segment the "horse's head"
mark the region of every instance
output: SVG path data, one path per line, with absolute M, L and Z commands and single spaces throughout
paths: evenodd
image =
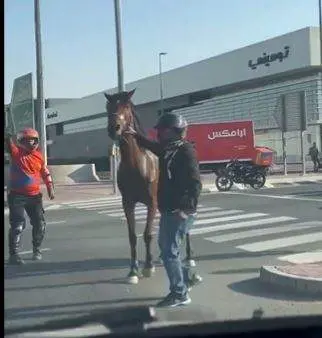
M 119 139 L 123 133 L 129 126 L 133 127 L 134 121 L 133 110 L 133 105 L 131 99 L 135 91 L 135 88 L 134 90 L 127 92 L 126 91 L 111 95 L 104 93 L 106 100 L 106 108 L 108 115 L 108 133 L 109 137 L 113 140 Z

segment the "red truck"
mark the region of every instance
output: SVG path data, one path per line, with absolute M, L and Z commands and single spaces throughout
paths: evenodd
M 218 175 L 230 160 L 237 159 L 241 162 L 255 164 L 260 166 L 267 167 L 271 165 L 273 160 L 273 152 L 270 148 L 264 147 L 255 147 L 254 127 L 252 121 L 232 121 L 228 122 L 190 124 L 188 128 L 187 139 L 195 145 L 196 150 L 201 169 L 215 171 Z M 155 137 L 155 131 L 149 130 L 149 136 L 154 139 Z

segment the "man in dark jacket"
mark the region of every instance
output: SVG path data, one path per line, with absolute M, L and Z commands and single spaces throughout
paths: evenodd
M 158 193 L 158 206 L 161 216 L 159 230 L 159 245 L 161 253 L 161 257 L 169 279 L 170 285 L 170 293 L 157 306 L 176 307 L 174 306 L 189 304 L 191 300 L 188 293 L 188 289 L 191 285 L 189 276 L 190 272 L 188 267 L 182 265 L 180 257 L 180 245 L 184 236 L 188 233 L 192 226 L 195 218 L 199 196 L 202 188 L 198 163 L 193 145 L 185 140 L 187 128 L 187 122 L 182 116 L 170 113 L 162 116 L 155 127 L 157 131 L 158 142 L 153 142 L 131 129 L 128 132 L 135 135 L 139 145 L 150 150 L 158 156 L 160 171 Z M 200 283 L 201 276 L 193 280 Z

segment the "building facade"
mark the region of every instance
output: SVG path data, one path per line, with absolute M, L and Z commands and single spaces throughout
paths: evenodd
M 164 99 L 163 105 L 166 111 L 180 112 L 188 119 L 189 123 L 204 122 L 214 122 L 250 119 L 254 121 L 257 145 L 271 146 L 276 152 L 279 160 L 282 154 L 281 129 L 283 116 L 285 116 L 288 131 L 285 133 L 287 158 L 290 163 L 300 162 L 301 156 L 299 122 L 304 110 L 306 115 L 307 129 L 304 134 L 304 151 L 306 152 L 314 141 L 321 150 L 322 126 L 322 70 L 320 59 L 319 28 L 309 27 L 204 60 L 163 73 Z M 103 91 L 89 96 L 62 104 L 55 105 L 47 109 L 47 137 L 53 141 L 49 148 L 48 159 L 55 162 L 82 163 L 87 162 L 106 163 L 111 143 L 107 133 L 107 116 Z M 133 100 L 144 127 L 149 128 L 154 124 L 160 113 L 159 75 L 155 75 L 126 85 L 127 90 L 136 88 Z M 116 93 L 117 87 L 105 91 L 109 93 Z M 305 107 L 300 98 L 302 92 L 305 97 Z

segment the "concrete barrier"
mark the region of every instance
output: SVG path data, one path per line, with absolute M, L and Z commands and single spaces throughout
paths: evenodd
M 82 164 L 78 165 L 54 165 L 48 166 L 54 181 L 54 184 L 66 184 L 81 183 L 96 182 L 100 180 L 96 173 L 95 166 L 94 164 Z

